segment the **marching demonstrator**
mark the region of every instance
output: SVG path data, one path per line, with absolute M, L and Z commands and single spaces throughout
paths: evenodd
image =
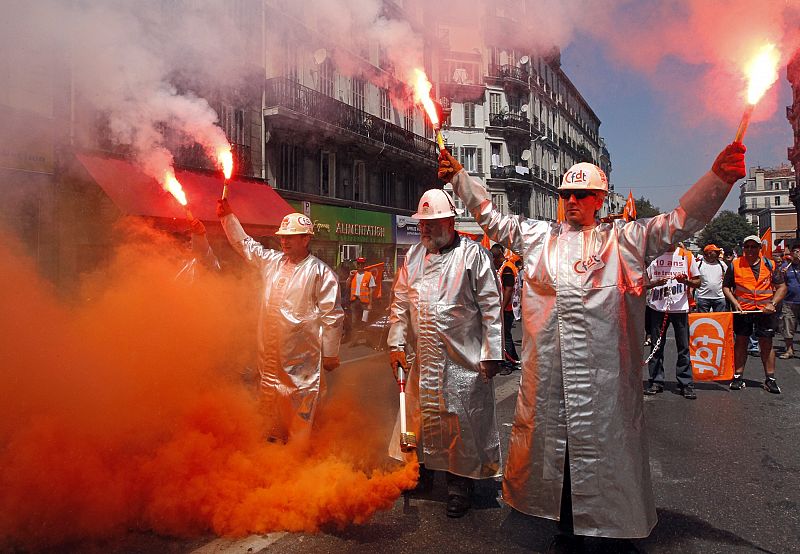
M 408 368 L 407 398 L 408 427 L 419 438 L 417 451 L 420 464 L 420 490 L 432 486 L 433 470 L 447 471 L 448 488 L 447 516 L 461 518 L 470 508 L 473 480 L 500 476 L 500 446 L 495 414 L 494 390 L 490 380 L 497 373 L 499 361 L 503 359 L 502 330 L 499 287 L 489 252 L 477 243 L 455 233 L 455 207 L 449 195 L 441 189 L 430 189 L 421 196 L 417 212 L 412 217 L 419 220 L 420 242 L 410 248 L 397 277 L 391 309 L 388 344 L 392 366 L 397 377 L 397 364 Z M 390 447 L 390 455 L 402 460 L 396 428 Z M 413 367 L 407 367 L 406 350 L 414 356 Z
M 309 253 L 309 243 L 314 232 L 311 220 L 303 214 L 293 213 L 284 217 L 276 234 L 280 240 L 282 252 L 266 248 L 246 234 L 226 199 L 218 200 L 217 213 L 230 243 L 245 260 L 260 270 L 264 287 L 258 323 L 258 365 L 263 404 L 267 419 L 269 437 L 274 440 L 303 439 L 310 433 L 319 399 L 325 392 L 325 376 L 321 369 L 330 371 L 338 367 L 343 313 L 339 299 L 339 287 L 336 275 L 326 264 Z
M 680 200 L 679 208 L 649 219 L 599 223 L 596 218 L 609 188 L 604 172 L 591 163 L 578 163 L 565 172 L 558 192 L 566 210 L 564 224 L 503 215 L 492 204 L 485 187 L 469 175 L 446 150 L 440 156 L 439 178 L 452 182 L 455 191 L 490 238 L 524 257 L 522 374 L 503 485 L 505 501 L 521 512 L 560 521 L 561 535 L 555 537 L 553 547 L 567 550 L 580 547 L 581 535 L 624 539 L 648 536 L 657 521 L 651 485 L 642 407 L 642 350 L 645 258 L 656 256 L 671 244 L 696 232 L 711 219 L 725 199 L 733 183 L 745 175 L 743 144 L 734 142 L 719 155 L 710 170 Z M 634 546 L 626 541 L 619 541 L 618 550 Z

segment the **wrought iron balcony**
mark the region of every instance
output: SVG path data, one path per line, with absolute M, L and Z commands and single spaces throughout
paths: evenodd
M 503 65 L 497 65 L 491 64 L 489 67 L 489 77 L 494 79 L 514 82 L 528 87 L 529 72 L 525 69 L 517 66 L 507 64 Z
M 520 172 L 517 168 L 523 168 L 528 169 L 522 165 L 508 165 L 504 166 L 492 166 L 490 169 L 490 179 L 510 179 L 530 181 L 532 177 L 530 170 L 526 172 Z
M 503 130 L 511 130 L 515 132 L 522 132 L 530 136 L 531 124 L 530 126 L 530 120 L 526 117 L 518 114 L 502 113 L 500 114 L 490 114 L 489 121 L 489 126 L 503 128 Z
M 374 143 L 378 146 L 384 145 L 396 148 L 404 153 L 416 155 L 434 164 L 438 154 L 438 147 L 435 142 L 382 119 L 377 116 L 356 108 L 317 91 L 285 78 L 273 78 L 266 81 L 265 99 L 267 108 L 283 108 L 290 111 L 331 125 L 346 133 L 358 136 L 363 140 Z

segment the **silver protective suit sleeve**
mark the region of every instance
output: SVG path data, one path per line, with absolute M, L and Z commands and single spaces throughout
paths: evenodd
M 230 243 L 244 259 L 260 271 L 263 287 L 258 323 L 258 366 L 265 410 L 275 439 L 309 433 L 320 397 L 326 393 L 322 357 L 338 356 L 344 315 L 339 300 L 338 281 L 333 271 L 323 262 L 311 254 L 293 267 L 282 252 L 268 249 L 247 235 L 234 215 L 230 214 L 220 219 Z
M 429 469 L 440 470 L 471 478 L 495 477 L 500 474 L 500 457 L 499 436 L 496 422 L 493 383 L 485 384 L 479 373 L 480 360 L 502 360 L 502 319 L 498 281 L 489 252 L 470 239 L 460 238 L 455 248 L 445 250 L 442 254 L 429 254 L 422 244 L 416 244 L 409 251 L 396 282 L 391 310 L 388 344 L 392 348 L 406 347 L 413 365 L 408 377 L 407 396 L 408 430 L 417 433 L 419 461 Z M 407 458 L 399 449 L 399 419 L 390 446 L 390 455 L 398 459 Z
M 647 537 L 656 522 L 643 413 L 642 387 L 645 259 L 659 255 L 669 244 L 692 235 L 707 222 L 689 217 L 682 207 L 656 217 L 629 222 L 619 221 L 584 230 L 571 230 L 568 225 L 504 215 L 494 209 L 482 184 L 461 171 L 453 179 L 454 189 L 489 237 L 518 253 L 524 259 L 522 373 L 503 484 L 504 499 L 518 511 L 558 521 L 567 449 L 569 456 L 575 534 L 626 538 Z M 719 187 L 720 180 L 709 172 L 694 187 Z M 592 255 L 601 261 L 590 271 L 581 262 Z

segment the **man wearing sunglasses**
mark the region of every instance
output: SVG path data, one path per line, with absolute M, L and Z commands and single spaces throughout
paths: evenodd
M 609 186 L 603 171 L 591 163 L 577 163 L 564 174 L 559 191 L 565 214 L 565 222 L 540 221 L 498 212 L 483 184 L 471 178 L 446 150 L 440 156 L 439 177 L 452 183 L 455 191 L 490 238 L 522 256 L 526 267 L 523 309 L 522 374 L 503 485 L 504 500 L 520 512 L 559 521 L 562 533 L 553 539 L 552 551 L 581 551 L 583 535 L 606 538 L 610 551 L 621 552 L 635 550 L 627 539 L 647 537 L 657 521 L 652 490 L 643 415 L 642 375 L 643 357 L 642 348 L 645 295 L 645 259 L 653 259 L 671 245 L 692 235 L 710 221 L 726 198 L 734 182 L 745 176 L 744 145 L 735 142 L 721 152 L 708 172 L 680 199 L 679 208 L 647 219 L 601 223 L 596 220 Z

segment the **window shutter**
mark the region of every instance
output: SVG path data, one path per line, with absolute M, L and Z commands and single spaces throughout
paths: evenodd
M 477 158 L 477 173 L 482 174 L 483 172 L 483 148 L 479 147 L 476 154 Z
M 457 158 L 463 167 L 464 164 L 464 156 L 463 147 L 456 147 L 456 151 L 457 153 L 456 158 Z

